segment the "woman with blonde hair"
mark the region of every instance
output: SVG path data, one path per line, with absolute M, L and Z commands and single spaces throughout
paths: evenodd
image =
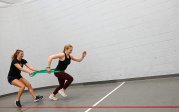
M 28 73 L 29 75 L 33 73 L 32 71 L 37 71 L 37 69 L 33 67 L 24 59 L 23 60 L 24 53 L 23 51 L 18 49 L 13 55 L 12 58 L 12 60 L 10 68 L 7 79 L 8 79 L 8 82 L 13 85 L 19 88 L 19 90 L 16 98 L 16 102 L 15 102 L 17 107 L 22 107 L 21 103 L 20 102 L 20 98 L 25 88 L 26 87 L 27 87 L 34 100 L 34 102 L 36 102 L 43 98 L 43 96 L 36 96 L 36 95 L 31 85 L 25 78 L 21 76 L 21 71 Z M 23 68 L 23 65 L 25 65 L 28 69 Z
M 58 66 L 57 64 L 56 70 L 60 70 L 62 72 L 56 72 L 54 73 L 58 80 L 59 84 L 59 85 L 53 92 L 49 97 L 51 100 L 55 100 L 59 99 L 54 96 L 58 93 L 62 95 L 64 97 L 66 97 L 65 91 L 70 84 L 72 83 L 73 79 L 73 77 L 67 73 L 65 71 L 68 65 L 70 64 L 72 58 L 73 61 L 80 62 L 83 60 L 86 55 L 86 51 L 83 52 L 81 56 L 81 57 L 78 58 L 74 56 L 71 54 L 73 49 L 73 46 L 70 44 L 66 45 L 65 46 L 63 52 L 56 54 L 50 55 L 48 58 L 48 63 L 47 70 L 50 74 L 51 63 L 53 59 L 57 59 L 59 60 L 58 62 Z

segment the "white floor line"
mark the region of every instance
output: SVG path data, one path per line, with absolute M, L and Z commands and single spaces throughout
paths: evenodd
M 92 107 L 95 107 L 97 105 L 111 94 L 123 85 L 125 82 L 123 82 L 119 85 L 113 90 L 105 96 L 100 100 L 93 105 Z M 92 108 L 90 108 L 85 111 L 85 112 L 89 112 Z

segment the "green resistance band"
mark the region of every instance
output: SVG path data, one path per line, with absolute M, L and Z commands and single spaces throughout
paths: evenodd
M 32 77 L 36 75 L 37 74 L 44 73 L 48 73 L 47 70 L 39 70 L 41 71 L 36 71 L 31 74 L 30 76 Z M 50 73 L 58 72 L 62 72 L 63 71 L 53 69 L 52 68 Z

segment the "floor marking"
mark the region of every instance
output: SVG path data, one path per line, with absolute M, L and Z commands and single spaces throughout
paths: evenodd
M 100 100 L 93 105 L 92 107 L 95 107 L 97 105 L 106 98 L 119 88 L 126 82 L 123 82 L 119 85 L 113 90 L 105 96 Z M 85 112 L 89 112 L 92 108 L 90 108 L 85 111 Z
M 46 108 L 52 108 L 50 109 L 57 108 L 74 108 L 72 109 L 77 108 L 106 108 L 111 109 L 109 108 L 113 109 L 111 108 L 117 108 L 115 109 L 120 108 L 140 108 L 138 109 L 143 108 L 147 108 L 145 109 L 149 108 L 147 109 L 152 108 L 156 108 L 160 109 L 165 108 L 179 108 L 179 106 L 171 106 L 167 105 L 169 106 L 165 105 L 167 106 L 24 106 L 20 108 L 15 106 L 1 106 L 0 109 L 2 108 L 6 109 L 15 108 L 23 109 L 24 108 L 43 108 L 41 109 Z

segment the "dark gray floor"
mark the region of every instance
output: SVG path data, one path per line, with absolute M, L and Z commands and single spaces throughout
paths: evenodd
M 165 112 L 179 112 L 179 108 L 104 108 L 104 107 L 109 106 L 113 107 L 114 106 L 119 106 L 117 107 L 124 106 L 179 106 L 179 77 L 172 77 L 168 78 L 152 79 L 143 80 L 127 81 L 119 88 L 103 100 L 97 105 L 103 107 L 103 108 L 93 108 L 88 111 L 88 108 L 67 108 L 70 107 L 77 107 L 92 106 L 115 88 L 123 82 L 118 82 L 101 84 L 70 86 L 65 93 L 69 94 L 67 98 L 63 98 L 59 95 L 56 96 L 60 98 L 58 101 L 52 101 L 48 99 L 49 94 L 55 89 L 53 88 L 49 88 L 38 90 L 36 90 L 36 93 L 44 96 L 43 100 L 37 103 L 33 103 L 30 94 L 27 92 L 23 93 L 21 102 L 23 106 L 38 107 L 43 107 L 41 108 L 24 108 L 20 109 L 16 108 L 1 108 L 5 106 L 8 107 L 15 107 L 14 102 L 16 94 L 9 95 L 0 97 L 0 112 L 109 112 Z M 66 108 L 59 108 L 61 107 L 68 107 Z

